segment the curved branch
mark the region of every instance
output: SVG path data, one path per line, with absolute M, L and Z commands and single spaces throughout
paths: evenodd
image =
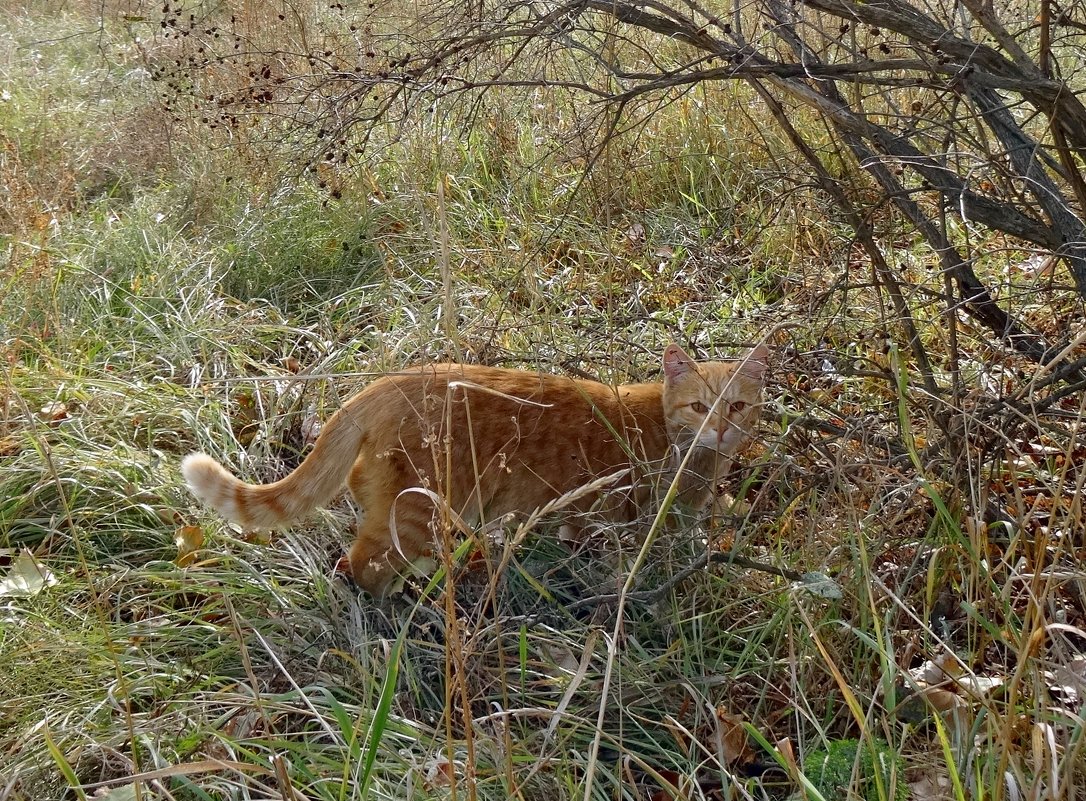
M 803 5 L 845 19 L 888 29 L 958 60 L 962 65 L 999 77 L 1012 79 L 1023 84 L 1019 91 L 1026 100 L 1056 123 L 1075 149 L 1086 152 L 1086 107 L 1064 82 L 1050 79 L 1032 62 L 1018 64 L 990 46 L 958 37 L 949 30 L 901 0 L 882 0 L 876 3 L 857 0 L 799 0 Z M 1019 48 L 1015 54 L 1024 57 Z

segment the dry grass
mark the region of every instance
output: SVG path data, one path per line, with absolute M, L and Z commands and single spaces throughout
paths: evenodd
M 784 144 L 760 133 L 760 111 L 731 87 L 682 98 L 607 151 L 582 183 L 592 119 L 560 94 L 496 95 L 478 106 L 375 130 L 375 159 L 313 170 L 277 158 L 306 143 L 275 139 L 276 118 L 257 118 L 237 141 L 190 108 L 167 113 L 144 65 L 171 57 L 175 44 L 147 39 L 137 48 L 111 9 L 101 37 L 95 8 L 2 12 L 1 88 L 16 98 L 0 103 L 2 398 L 0 409 L 0 546 L 6 572 L 26 547 L 59 580 L 33 596 L 0 598 L 0 798 L 112 798 L 265 798 L 784 798 L 797 789 L 803 757 L 840 738 L 878 738 L 902 756 L 914 798 L 1074 797 L 1082 777 L 1083 614 L 1081 397 L 1046 404 L 1057 384 L 1025 395 L 1034 369 L 963 326 L 960 403 L 972 412 L 958 452 L 940 451 L 932 401 L 915 381 L 896 329 L 842 225 L 829 217 Z M 452 358 L 620 380 L 650 380 L 668 340 L 724 356 L 774 330 L 772 377 L 761 435 L 713 529 L 680 519 L 652 544 L 643 566 L 631 573 L 640 544 L 627 532 L 607 532 L 583 553 L 559 545 L 550 521 L 504 538 L 450 539 L 440 582 L 422 578 L 382 606 L 346 587 L 333 570 L 348 538 L 351 511 L 341 504 L 269 543 L 248 541 L 199 509 L 180 484 L 179 457 L 198 446 L 255 478 L 272 479 L 297 462 L 311 419 L 329 414 L 366 376 L 420 360 Z M 727 563 L 727 551 L 783 570 L 828 574 L 833 589 Z M 937 362 L 949 334 L 934 303 L 917 320 Z M 1023 396 L 1016 432 L 984 410 L 999 394 Z M 713 103 L 746 109 L 721 136 Z M 901 270 L 918 270 L 924 256 L 901 244 Z M 252 35 L 273 36 L 275 20 L 251 19 Z M 626 580 L 632 592 L 620 612 L 609 596 Z M 709 550 L 717 561 L 677 580 Z

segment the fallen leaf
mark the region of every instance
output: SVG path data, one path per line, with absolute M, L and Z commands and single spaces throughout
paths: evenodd
M 273 540 L 273 531 L 265 530 L 258 531 L 255 530 L 251 531 L 243 531 L 240 538 L 245 542 L 252 544 L 263 545 L 263 546 L 270 545 Z
M 966 707 L 966 702 L 959 696 L 949 690 L 937 687 L 928 687 L 918 692 L 917 696 L 926 700 L 928 704 L 940 713 L 956 713 Z
M 204 545 L 204 532 L 201 526 L 186 525 L 180 527 L 176 530 L 174 539 L 178 554 L 174 561 L 180 567 L 188 566 L 195 560 L 196 554 Z
M 573 675 L 578 673 L 579 663 L 571 650 L 565 646 L 555 643 L 544 643 L 543 649 L 551 662 L 561 671 L 567 674 Z
M 976 676 L 966 671 L 958 658 L 948 650 L 935 660 L 930 660 L 914 670 L 909 671 L 914 689 L 911 695 L 907 693 L 897 713 L 902 719 L 916 722 L 927 718 L 924 707 L 936 711 L 956 735 L 965 735 L 975 718 L 971 705 L 962 695 L 962 690 L 973 701 L 1003 683 L 1003 679 Z
M 961 676 L 963 672 L 963 665 L 956 655 L 949 651 L 945 651 L 936 659 L 927 661 L 917 668 L 909 671 L 911 678 L 918 683 L 922 684 L 933 685 Z
M 833 600 L 841 599 L 843 595 L 841 587 L 833 580 L 825 574 L 818 572 L 808 572 L 802 576 L 798 586 L 807 592 L 818 597 Z
M 1060 665 L 1052 671 L 1047 671 L 1043 674 L 1049 682 L 1049 689 L 1055 695 L 1060 698 L 1067 704 L 1078 705 L 1086 695 L 1086 656 L 1076 656 L 1065 665 Z
M 923 799 L 933 801 L 942 801 L 953 798 L 953 789 L 951 781 L 948 775 L 943 773 L 927 774 L 921 776 L 915 781 L 908 783 L 911 793 L 911 797 L 915 799 Z
M 716 727 L 716 739 L 720 753 L 727 765 L 747 764 L 753 760 L 753 753 L 750 747 L 742 715 L 731 714 L 724 705 L 718 705 L 715 711 Z
M 794 777 L 800 773 L 798 762 L 795 756 L 795 752 L 790 738 L 785 737 L 775 743 L 775 747 L 788 767 L 789 775 Z
M 981 697 L 989 695 L 993 689 L 1000 687 L 1005 683 L 1005 678 L 1000 676 L 987 676 L 967 674 L 960 677 L 957 680 L 958 685 L 972 696 Z
M 55 401 L 45 405 L 40 409 L 38 414 L 39 418 L 46 422 L 53 423 L 59 422 L 69 417 L 69 410 L 65 403 L 59 401 Z
M 24 549 L 15 561 L 7 575 L 0 582 L 0 597 L 30 597 L 38 594 L 47 587 L 55 585 L 59 581 L 51 571 L 37 560 L 28 549 Z
M 686 799 L 689 797 L 682 789 L 684 782 L 682 775 L 675 771 L 660 768 L 657 772 L 658 776 L 657 783 L 661 781 L 667 784 L 666 789 L 660 789 L 655 792 L 649 797 L 650 801 L 676 801 L 676 799 Z M 678 791 L 681 795 L 675 795 L 674 791 Z M 636 784 L 632 780 L 630 784 Z
M 157 507 L 155 512 L 159 519 L 164 523 L 168 525 L 180 525 L 182 517 L 180 512 L 174 509 L 163 507 Z
M 425 786 L 429 790 L 451 786 L 454 778 L 454 766 L 447 758 L 440 756 L 429 761 L 425 767 Z

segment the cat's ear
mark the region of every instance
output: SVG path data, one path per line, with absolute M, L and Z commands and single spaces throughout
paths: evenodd
M 697 372 L 695 361 L 680 347 L 673 343 L 668 346 L 663 355 L 663 367 L 665 378 L 670 384 L 683 379 L 686 376 Z
M 759 381 L 763 380 L 769 353 L 768 347 L 764 344 L 760 344 L 754 348 L 744 357 L 739 369 L 746 376 L 754 380 Z

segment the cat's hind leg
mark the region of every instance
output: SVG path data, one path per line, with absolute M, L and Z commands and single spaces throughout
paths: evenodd
M 384 510 L 366 510 L 364 519 L 358 525 L 355 540 L 349 552 L 349 559 L 352 577 L 357 584 L 377 598 L 386 594 L 408 565 L 431 552 L 433 536 L 431 530 L 433 515 L 432 505 L 423 513 L 407 512 L 407 504 L 397 504 L 395 542 L 389 523 L 388 511 Z
M 358 585 L 373 595 L 379 597 L 386 594 L 408 565 L 433 551 L 435 506 L 428 494 L 411 490 L 401 491 L 399 477 L 393 471 L 377 472 L 367 476 L 361 458 L 354 466 L 348 480 L 349 489 L 362 510 L 362 516 L 357 525 L 355 539 L 348 556 L 352 577 Z

